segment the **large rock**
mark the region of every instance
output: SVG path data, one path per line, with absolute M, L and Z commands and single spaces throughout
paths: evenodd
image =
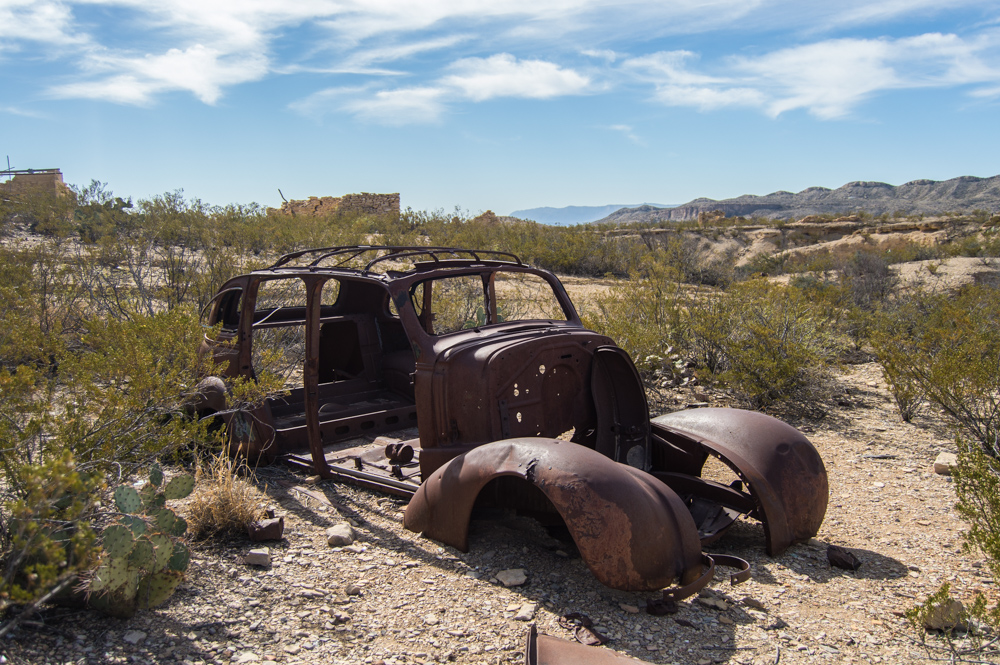
M 526 581 L 526 573 L 525 569 L 519 568 L 501 571 L 496 575 L 496 579 L 502 583 L 505 587 L 522 586 Z
M 355 534 L 351 525 L 346 522 L 341 522 L 326 530 L 327 543 L 332 547 L 341 547 L 353 544 L 355 538 Z
M 957 467 L 958 462 L 956 453 L 941 452 L 934 461 L 934 472 L 941 475 L 952 475 L 953 470 Z

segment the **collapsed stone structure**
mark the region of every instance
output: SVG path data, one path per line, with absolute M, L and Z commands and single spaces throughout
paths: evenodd
M 383 194 L 363 193 L 357 194 L 348 194 L 341 197 L 311 197 L 307 200 L 292 200 L 284 202 L 280 209 L 281 213 L 293 216 L 323 216 L 345 214 L 398 215 L 400 211 L 400 193 Z
M 70 190 L 63 180 L 63 176 L 59 168 L 53 169 L 33 169 L 0 171 L 0 177 L 13 176 L 10 180 L 0 183 L 0 193 L 11 195 L 42 192 L 62 196 L 69 194 Z

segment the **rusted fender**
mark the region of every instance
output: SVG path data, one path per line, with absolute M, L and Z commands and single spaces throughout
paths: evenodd
M 533 624 L 528 630 L 524 665 L 651 665 L 646 661 L 638 660 L 610 650 L 585 645 L 538 633 L 536 628 Z
M 685 585 L 697 579 L 701 571 L 700 543 L 694 522 L 683 502 L 670 488 L 645 472 L 614 461 L 593 450 L 571 442 L 542 438 L 517 438 L 485 444 L 455 458 L 435 471 L 419 488 L 405 510 L 404 527 L 467 552 L 467 538 L 472 506 L 483 487 L 490 481 L 501 476 L 513 476 L 527 481 L 542 491 L 562 517 L 588 567 L 603 584 L 613 588 L 632 591 L 659 590 L 677 581 Z
M 725 408 L 703 408 L 674 412 L 651 420 L 653 437 L 669 440 L 679 436 L 699 445 L 706 453 L 715 455 L 730 466 L 743 480 L 756 505 L 755 515 L 764 524 L 767 552 L 772 556 L 779 556 L 789 545 L 814 537 L 821 526 L 827 507 L 829 491 L 827 474 L 822 459 L 813 444 L 799 431 L 786 423 L 761 413 Z

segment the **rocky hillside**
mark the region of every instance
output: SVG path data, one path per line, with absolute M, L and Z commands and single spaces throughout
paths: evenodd
M 780 191 L 763 196 L 747 195 L 719 201 L 705 198 L 699 198 L 673 208 L 663 209 L 648 206 L 620 210 L 599 221 L 619 224 L 642 222 L 696 220 L 701 214 L 720 211 L 727 217 L 758 217 L 770 219 L 798 219 L 812 215 L 845 215 L 862 211 L 875 215 L 898 213 L 936 215 L 947 212 L 970 212 L 979 208 L 992 212 L 1000 211 L 1000 175 L 987 178 L 965 176 L 943 181 L 917 180 L 898 186 L 877 182 L 852 182 L 834 190 L 821 187 L 811 187 L 796 193 Z

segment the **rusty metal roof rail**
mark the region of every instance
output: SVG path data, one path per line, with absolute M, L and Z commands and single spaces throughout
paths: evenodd
M 452 247 L 436 246 L 399 246 L 356 245 L 305 249 L 283 255 L 267 269 L 271 270 L 287 267 L 298 267 L 317 268 L 323 262 L 335 257 L 345 257 L 338 263 L 327 267 L 338 268 L 369 252 L 375 252 L 376 256 L 365 264 L 364 269 L 352 269 L 361 272 L 370 272 L 374 266 L 381 262 L 423 256 L 434 262 L 450 259 L 462 259 L 464 255 L 475 261 L 485 260 L 511 262 L 521 266 L 525 265 L 518 256 L 512 253 L 490 250 L 476 250 Z M 307 256 L 313 260 L 306 266 L 288 266 L 292 261 Z

